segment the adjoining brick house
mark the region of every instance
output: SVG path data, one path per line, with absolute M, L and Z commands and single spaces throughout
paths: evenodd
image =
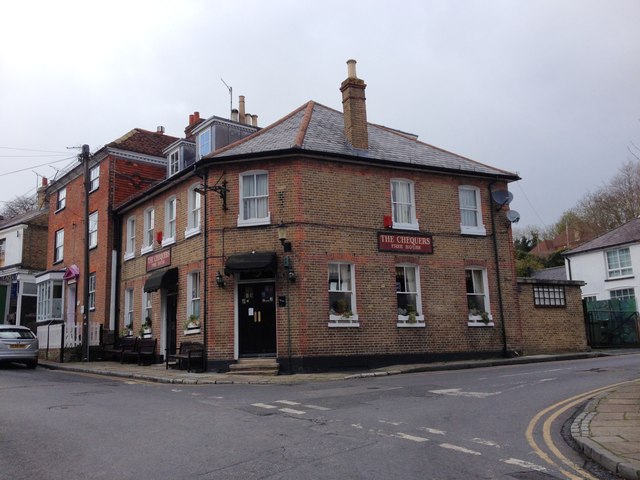
M 162 152 L 166 146 L 176 141 L 175 137 L 165 135 L 163 127 L 159 127 L 157 132 L 135 129 L 98 150 L 90 159 L 89 224 L 89 266 L 84 265 L 85 231 L 84 207 L 85 196 L 83 165 L 79 163 L 47 186 L 46 193 L 49 200 L 47 255 L 46 270 L 36 276 L 37 292 L 37 323 L 65 322 L 69 325 L 82 324 L 84 282 L 89 281 L 89 321 L 101 324 L 113 330 L 115 323 L 115 302 L 116 260 L 114 256 L 114 238 L 119 238 L 119 234 L 114 234 L 112 206 L 138 194 L 164 178 L 166 169 L 166 158 Z
M 48 212 L 40 201 L 36 208 L 28 212 L 0 222 L 0 324 L 6 323 L 31 326 L 36 321 L 36 298 L 35 275 L 46 268 L 47 251 L 46 247 Z
M 224 370 L 243 357 L 273 356 L 285 370 L 294 371 L 450 358 L 489 356 L 522 349 L 522 334 L 510 223 L 506 218 L 507 205 L 498 209 L 492 201 L 492 192 L 505 189 L 518 175 L 479 163 L 418 141 L 416 136 L 366 122 L 365 83 L 355 75 L 355 62 L 349 62 L 349 77 L 342 83 L 343 113 L 310 101 L 270 126 L 197 160 L 192 168 L 118 211 L 123 225 L 122 243 L 128 243 L 127 222 L 135 223 L 133 251 L 139 252 L 146 212 L 155 210 L 155 229 L 164 228 L 163 236 L 156 237 L 153 256 L 123 261 L 121 280 L 120 323 L 131 319 L 136 330 L 146 316 L 142 307 L 152 308 L 154 333 L 160 337 L 160 355 L 188 337 L 205 342 L 209 367 Z M 173 326 L 196 311 L 195 301 L 200 317 L 199 333 Z M 195 235 L 188 222 L 198 201 L 201 227 Z M 174 242 L 163 247 L 169 230 Z

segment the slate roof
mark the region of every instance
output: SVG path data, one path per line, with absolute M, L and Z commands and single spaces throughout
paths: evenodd
M 106 145 L 106 147 L 116 148 L 133 152 L 162 157 L 164 156 L 163 151 L 166 147 L 175 142 L 178 138 L 164 134 L 150 131 L 138 128 L 135 128 L 118 139 Z
M 547 268 L 536 271 L 532 273 L 531 278 L 539 280 L 556 280 L 560 281 L 563 280 L 567 280 L 566 271 L 565 266 L 561 266 L 557 267 Z
M 345 137 L 343 113 L 314 102 L 310 101 L 271 125 L 237 142 L 213 152 L 205 157 L 205 161 L 262 153 L 273 153 L 296 149 L 304 152 L 353 157 L 368 161 L 409 164 L 430 169 L 443 170 L 459 173 L 485 175 L 503 178 L 509 180 L 519 180 L 518 174 L 492 167 L 435 147 L 417 140 L 415 136 L 368 122 L 369 150 L 358 149 L 351 146 Z
M 48 210 L 42 209 L 35 209 L 30 211 L 7 219 L 0 221 L 0 230 L 22 224 L 26 224 L 35 219 L 41 216 L 48 216 Z
M 569 256 L 574 254 L 603 249 L 631 243 L 640 242 L 640 218 L 635 218 L 621 226 L 577 247 L 564 253 L 564 255 Z

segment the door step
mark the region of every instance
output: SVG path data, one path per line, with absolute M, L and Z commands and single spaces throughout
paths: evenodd
M 241 375 L 253 375 L 274 376 L 278 375 L 279 369 L 279 365 L 275 358 L 245 358 L 237 360 L 237 363 L 229 365 L 230 370 L 228 374 Z

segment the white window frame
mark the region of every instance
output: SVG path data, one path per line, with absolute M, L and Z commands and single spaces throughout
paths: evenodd
M 141 247 L 141 256 L 152 251 L 155 239 L 155 211 L 154 207 L 150 207 L 145 210 L 143 216 L 144 214 L 143 223 L 144 228 L 143 235 L 143 243 Z
M 56 320 L 63 320 L 63 315 L 62 313 L 63 309 L 64 287 L 62 279 L 47 279 L 36 284 L 37 292 L 37 305 L 36 322 Z M 60 296 L 58 297 L 54 296 L 56 293 L 58 289 Z
M 195 190 L 199 187 L 199 183 L 190 187 L 188 191 L 188 209 L 187 228 L 185 231 L 185 239 L 200 233 L 201 229 L 201 221 L 202 201 L 201 194 Z
M 212 146 L 212 134 L 211 127 L 207 127 L 205 130 L 198 134 L 197 141 L 199 159 L 206 155 L 212 152 L 213 147 Z M 202 144 L 203 146 L 203 141 L 204 137 L 208 137 L 208 151 L 203 151 Z
M 172 176 L 176 174 L 180 171 L 180 159 L 181 161 L 180 148 L 168 154 L 168 177 Z
M 390 188 L 391 202 L 392 226 L 394 229 L 419 230 L 419 224 L 417 219 L 415 195 L 415 183 L 410 180 L 402 178 L 392 178 Z M 409 222 L 400 222 L 396 217 L 396 205 L 404 205 L 409 207 Z M 408 203 L 400 201 L 397 197 L 397 190 L 400 185 L 407 186 L 409 190 L 409 196 Z
M 202 288 L 200 271 L 189 272 L 187 286 L 188 290 L 187 309 L 187 318 L 195 314 L 200 318 L 201 314 L 201 288 Z M 196 304 L 197 306 L 197 313 L 196 310 Z
M 94 210 L 89 216 L 89 240 L 88 245 L 90 249 L 97 247 L 98 243 L 98 212 Z
M 420 280 L 420 269 L 416 264 L 397 264 L 394 271 L 396 278 L 396 302 L 398 314 L 397 315 L 397 327 L 425 327 L 425 320 L 422 308 Z M 415 319 L 410 319 L 411 315 L 407 312 L 402 311 L 398 304 L 399 295 L 411 295 L 411 294 L 415 295 L 416 300 L 415 311 Z M 404 272 L 403 278 L 407 278 L 406 272 L 408 268 L 412 270 L 415 276 L 415 291 L 404 290 L 400 290 L 400 288 L 407 288 L 406 281 L 404 286 L 399 285 L 397 271 L 398 269 L 402 269 Z
M 136 216 L 131 216 L 127 219 L 126 226 L 126 244 L 124 256 L 124 261 L 129 260 L 135 257 L 136 237 Z
M 468 235 L 479 235 L 486 236 L 486 229 L 483 223 L 482 207 L 480 190 L 478 187 L 467 185 L 462 185 L 458 188 L 459 197 L 460 223 L 461 233 Z M 464 212 L 474 212 L 477 225 L 468 225 L 464 223 Z M 476 205 L 465 205 L 463 195 L 465 192 L 473 192 Z
M 98 189 L 99 187 L 100 170 L 99 165 L 96 165 L 96 166 L 90 169 L 89 190 L 90 193 Z
M 612 279 L 626 278 L 627 277 L 633 276 L 633 271 L 630 247 L 623 247 L 605 251 L 605 263 L 607 270 L 607 278 Z M 622 265 L 621 252 L 625 252 L 628 259 L 628 264 Z M 612 266 L 611 260 L 615 261 L 617 265 Z M 615 258 L 610 257 L 611 254 L 615 254 Z
M 64 209 L 66 206 L 66 195 L 67 191 L 66 187 L 64 187 L 57 191 L 56 209 L 55 211 L 57 212 Z
M 164 227 L 165 231 L 163 236 L 162 245 L 164 247 L 175 243 L 177 235 L 177 200 L 176 196 L 170 196 L 165 203 L 165 225 Z
M 464 272 L 465 274 L 465 289 L 467 301 L 467 308 L 469 309 L 468 316 L 468 326 L 494 326 L 493 319 L 491 312 L 487 269 L 480 267 L 467 267 Z M 485 307 L 484 312 L 486 312 L 488 316 L 488 322 L 483 321 L 482 315 L 480 314 L 473 313 L 469 307 L 469 296 L 478 296 L 483 295 L 484 305 Z M 466 291 L 466 276 L 468 271 L 475 272 L 481 272 L 482 284 L 482 291 L 479 290 L 474 281 L 474 292 L 470 292 Z M 472 279 L 474 278 L 474 274 L 472 272 Z
M 239 185 L 239 204 L 238 227 L 245 226 L 267 225 L 271 223 L 271 220 L 269 206 L 269 175 L 267 171 L 261 170 L 244 172 L 240 174 Z M 257 177 L 262 175 L 266 176 L 267 191 L 266 195 L 258 195 L 257 193 L 251 196 L 244 197 L 244 185 L 246 181 L 252 181 L 255 187 Z M 266 199 L 267 205 L 267 212 L 266 216 L 258 217 L 245 218 L 245 202 L 249 201 L 257 203 L 262 199 Z
M 125 315 L 124 321 L 123 328 L 125 328 L 129 325 L 133 326 L 134 314 L 134 288 L 126 288 L 125 291 L 125 298 L 124 317 Z
M 96 272 L 90 273 L 88 278 L 89 284 L 89 290 L 88 303 L 89 311 L 94 311 L 96 307 L 95 308 L 96 292 Z
M 635 299 L 635 288 L 631 287 L 624 287 L 620 288 L 616 288 L 609 291 L 609 296 L 612 301 L 616 299 L 621 300 L 626 300 Z M 625 292 L 619 295 L 618 296 L 618 292 Z
M 54 263 L 62 262 L 64 259 L 64 229 L 60 229 L 55 232 L 54 237 Z
M 359 317 L 357 313 L 356 298 L 355 271 L 355 264 L 348 262 L 338 262 L 329 262 L 327 267 L 329 310 L 329 327 L 359 327 Z M 350 293 L 351 307 L 350 315 L 332 313 L 331 300 L 331 293 Z M 342 266 L 349 266 L 350 282 L 351 290 L 343 289 L 344 281 L 342 278 Z M 337 281 L 332 281 L 331 276 L 331 266 L 337 266 L 338 273 L 338 277 Z
M 142 313 L 141 321 L 141 325 L 144 325 L 146 322 L 146 318 L 149 318 L 153 319 L 153 307 L 151 293 L 153 292 L 144 292 L 143 290 L 142 297 L 142 304 L 141 315 Z
M 566 293 L 564 285 L 544 284 L 533 284 L 533 301 L 535 307 L 566 307 Z

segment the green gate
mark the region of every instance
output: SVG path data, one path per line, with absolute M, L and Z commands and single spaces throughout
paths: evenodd
M 640 346 L 640 322 L 635 299 L 622 300 L 612 299 L 600 301 L 584 301 L 584 307 L 586 327 L 589 346 L 594 347 L 633 347 Z

